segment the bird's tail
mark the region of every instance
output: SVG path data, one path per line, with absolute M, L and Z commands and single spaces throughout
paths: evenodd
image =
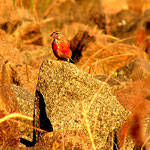
M 76 64 L 75 63 L 70 57 L 69 62 Z

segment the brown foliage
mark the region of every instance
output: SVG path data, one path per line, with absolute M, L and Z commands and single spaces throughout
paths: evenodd
M 137 45 L 140 47 L 141 51 L 141 52 L 145 52 L 145 54 L 148 54 L 146 55 L 150 57 L 150 41 L 148 37 L 149 37 L 149 35 L 147 31 L 145 31 L 145 29 L 140 28 L 137 30 L 136 37 L 137 41 Z
M 144 105 L 144 107 L 148 108 L 144 110 L 146 111 L 145 112 L 149 117 L 150 115 L 150 102 L 146 99 L 144 98 L 147 97 L 149 95 L 150 89 L 150 75 L 144 80 L 135 81 L 128 85 L 124 88 L 116 92 L 115 94 L 118 100 L 123 107 L 133 112 L 134 112 L 135 108 L 139 105 Z
M 6 61 L 2 68 L 2 72 L 1 85 L 1 90 L 0 92 L 2 100 L 5 106 L 5 108 L 8 114 L 9 113 L 15 112 L 19 111 L 19 109 L 17 105 L 17 101 L 15 95 L 10 86 L 11 83 L 16 82 L 18 81 L 13 77 L 16 77 L 12 74 L 14 73 L 14 74 L 16 73 L 12 71 L 14 71 L 11 67 L 9 62 L 7 61 Z
M 112 35 L 116 37 L 118 37 L 122 39 L 124 38 L 133 37 L 125 42 L 127 43 L 131 43 L 135 42 L 135 32 L 141 20 L 141 14 L 139 14 L 130 10 L 126 9 L 128 10 L 122 10 L 116 14 L 112 15 L 110 19 L 110 23 L 109 27 Z
M 14 92 L 12 90 L 10 85 L 13 79 L 12 80 L 12 75 L 13 71 L 11 67 L 9 62 L 7 61 L 6 61 L 3 66 L 2 69 L 2 76 L 0 86 L 0 100 L 2 106 L 4 106 L 0 108 L 0 118 L 4 117 L 4 116 L 13 112 L 19 112 L 19 107 L 18 107 L 16 98 Z M 6 121 L 0 124 L 0 145 L 7 146 L 17 146 L 17 145 L 19 141 L 18 135 L 17 124 L 11 121 Z
M 11 34 L 9 33 L 13 33 L 16 28 L 17 25 L 21 23 L 20 22 L 18 18 L 17 12 L 15 10 L 13 6 L 13 2 L 12 0 L 4 1 L 6 0 L 1 0 L 0 11 L 0 28 L 5 31 L 5 32 Z
M 13 39 L 12 42 L 17 44 L 21 51 L 31 51 L 31 46 L 33 46 L 32 50 L 36 53 L 30 53 L 29 59 L 32 59 L 30 66 L 24 65 L 21 59 L 19 49 L 14 48 L 9 42 L 0 40 L 0 57 L 5 59 L 4 60 L 0 59 L 0 74 L 1 78 L 0 87 L 1 87 L 0 92 L 1 99 L 0 100 L 0 117 L 3 117 L 8 114 L 14 112 L 19 112 L 19 109 L 16 98 L 11 88 L 12 83 L 26 88 L 33 91 L 35 90 L 35 86 L 37 75 L 37 70 L 34 70 L 32 66 L 39 68 L 39 65 L 45 57 L 49 57 L 49 53 L 44 54 L 42 53 L 43 49 L 41 47 L 44 46 L 43 37 L 42 25 L 45 24 L 49 26 L 48 31 L 55 30 L 65 30 L 69 35 L 77 33 L 72 40 L 73 57 L 76 61 L 80 61 L 76 64 L 91 74 L 97 75 L 98 74 L 108 74 L 122 67 L 137 56 L 136 52 L 139 51 L 137 47 L 125 44 L 122 44 L 122 40 L 116 39 L 112 37 L 108 40 L 107 35 L 102 34 L 101 29 L 106 29 L 108 14 L 103 13 L 101 2 L 100 0 L 98 5 L 97 0 L 86 0 L 82 1 L 78 0 L 69 0 L 71 1 L 63 0 L 58 2 L 54 0 L 46 1 L 35 0 L 33 5 L 30 0 L 15 0 L 15 7 L 12 0 L 2 0 L 0 7 L 0 36 L 4 38 L 4 35 Z M 142 145 L 145 140 L 143 122 L 145 116 L 150 116 L 150 102 L 145 98 L 149 98 L 150 88 L 150 75 L 146 80 L 142 80 L 134 82 L 116 93 L 118 100 L 123 107 L 132 111 L 133 113 L 123 125 L 120 134 L 120 146 L 124 143 L 126 136 L 129 135 L 134 139 L 137 145 Z M 133 14 L 129 15 L 128 11 L 121 11 L 123 12 L 118 14 L 115 21 L 114 19 L 112 30 L 115 26 L 115 35 L 122 35 L 123 32 L 135 30 L 139 20 L 138 15 Z M 17 145 L 18 139 L 18 131 L 16 130 L 17 124 L 11 121 L 4 121 L 0 126 L 0 144 L 9 145 Z M 143 48 L 146 53 L 150 56 L 150 43 L 148 39 L 149 30 L 144 30 L 142 26 L 137 32 L 137 42 L 139 46 Z M 117 12 L 124 8 L 128 8 L 124 1 L 117 2 L 117 0 L 103 1 L 104 12 L 111 13 Z M 136 11 L 141 12 L 144 4 L 139 0 L 139 4 L 136 4 L 127 0 L 129 8 Z M 16 6 L 21 6 L 21 8 L 26 8 L 32 11 L 35 18 L 41 19 L 41 22 L 35 21 L 32 15 L 28 17 L 29 11 L 26 14 L 24 9 L 17 8 Z M 40 45 L 40 51 L 35 50 L 35 45 Z M 58 145 L 62 147 L 63 143 L 60 144 L 55 141 L 54 148 Z M 63 135 L 58 133 L 52 140 L 56 137 L 57 138 Z M 86 24 L 91 30 L 84 30 Z M 149 29 L 149 24 L 146 20 L 146 27 Z M 132 36 L 132 32 L 125 37 Z M 113 44 L 107 41 L 116 41 Z M 98 29 L 94 28 L 95 24 L 99 28 Z M 82 31 L 77 32 L 81 27 Z M 77 23 L 81 26 L 78 26 L 74 23 Z M 67 139 L 71 140 L 72 136 Z M 49 23 L 52 20 L 53 18 L 53 22 Z M 116 6 L 114 10 L 114 5 Z M 47 139 L 48 142 L 49 137 Z
M 86 51 L 86 49 L 90 43 L 95 41 L 95 37 L 91 35 L 90 35 L 88 31 L 81 31 L 79 32 L 75 35 L 71 41 L 71 49 L 73 52 L 72 57 L 75 61 L 79 61 L 80 57 L 82 57 L 82 53 L 85 49 Z
M 20 43 L 28 44 L 43 45 L 43 40 L 41 28 L 39 23 L 35 22 L 27 22 L 25 23 L 24 23 L 17 29 L 15 33 L 17 44 L 22 44 Z
M 0 53 L 1 57 L 0 64 L 0 72 L 3 70 L 1 69 L 4 64 L 5 60 L 7 63 L 5 65 L 6 71 L 9 77 L 8 78 L 9 82 L 12 84 L 14 84 L 22 86 L 32 91 L 35 90 L 36 81 L 38 72 L 38 69 L 33 69 L 33 67 L 26 65 L 22 63 L 23 61 L 21 57 L 21 52 L 20 54 L 19 49 L 15 48 L 14 48 L 12 44 L 6 40 L 2 39 L 4 40 L 0 40 L 0 49 L 1 49 Z M 34 56 L 36 55 L 34 54 L 33 54 Z M 35 62 L 38 63 L 38 61 Z M 1 77 L 1 73 L 0 75 Z
M 16 130 L 17 124 L 11 121 L 6 121 L 0 124 L 0 145 L 4 146 L 3 147 L 3 148 L 7 146 L 11 146 L 15 147 L 17 146 L 19 142 L 18 131 Z M 4 117 L 6 114 L 3 110 L 0 110 L 0 118 Z
M 140 47 L 143 43 L 144 41 L 145 43 L 146 35 L 146 31 L 145 33 L 144 29 L 138 29 L 136 34 L 137 38 L 137 43 Z
M 150 103 L 145 97 L 149 95 L 150 89 L 150 75 L 144 80 L 136 81 L 130 84 L 126 87 L 120 90 L 115 94 L 118 100 L 123 107 L 132 111 L 132 113 L 131 115 L 123 125 L 121 128 L 119 138 L 119 144 L 121 148 L 124 144 L 125 140 L 128 135 L 130 135 L 137 145 L 141 147 L 146 139 L 145 131 L 144 126 L 144 117 L 149 117 L 150 115 Z
M 7 41 L 9 40 L 3 39 L 4 40 L 0 39 L 0 54 L 3 58 L 4 60 L 8 60 L 10 62 L 14 64 L 18 64 L 22 63 L 22 61 L 19 49 L 15 48 L 10 42 Z
M 112 43 L 105 46 L 102 46 L 102 44 L 97 45 L 94 43 L 90 45 L 84 54 L 84 57 L 79 61 L 80 65 L 82 61 L 83 64 L 82 65 L 82 68 L 91 74 L 95 74 L 95 75 L 104 73 L 105 74 L 109 74 L 113 71 L 118 69 L 122 67 L 128 62 L 135 58 L 136 56 L 136 47 L 116 42 L 117 43 Z
M 144 123 L 145 109 L 146 109 L 144 104 L 139 104 L 141 105 L 138 105 L 133 113 L 129 117 L 125 122 L 121 128 L 119 136 L 119 146 L 121 147 L 123 146 L 127 136 L 130 135 L 134 141 L 136 145 L 140 146 L 141 147 L 144 143 L 144 142 L 146 139 L 144 127 Z
M 149 55 L 146 55 L 150 57 L 150 42 L 149 38 L 150 34 L 150 16 L 149 18 L 150 14 L 150 10 L 146 10 L 143 15 L 142 18 L 142 19 L 136 33 L 136 41 L 138 46 L 140 47 L 141 51 L 146 53 L 147 54 Z
M 61 131 L 50 133 L 48 133 L 43 136 L 42 137 L 40 142 L 35 145 L 36 146 L 41 148 L 42 149 L 49 149 L 53 150 L 58 149 L 76 149 L 81 150 L 85 149 L 85 143 L 84 139 L 85 140 L 82 134 L 78 131 L 72 131 L 72 133 L 68 132 L 70 131 Z

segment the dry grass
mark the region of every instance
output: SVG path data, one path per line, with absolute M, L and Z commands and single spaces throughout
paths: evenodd
M 120 40 L 116 39 L 118 40 L 116 42 L 112 43 L 109 44 L 100 49 L 88 58 L 87 60 L 81 67 L 83 70 L 85 68 L 92 58 L 99 54 L 101 51 L 114 45 L 121 42 L 125 41 L 129 39 L 133 38 L 135 37 L 130 37 Z M 116 56 L 113 56 L 106 58 L 105 59 L 111 59 L 112 58 L 118 57 L 119 56 L 120 57 L 122 56 L 120 55 Z M 128 53 L 130 54 L 122 54 L 125 55 L 133 55 L 133 53 Z M 110 36 L 112 37 L 110 38 L 117 39 L 115 37 L 113 38 L 113 36 Z M 104 59 L 103 60 L 102 58 L 101 60 L 98 61 L 103 61 Z
M 8 115 L 7 115 L 2 118 L 0 118 L 0 123 L 4 123 L 3 122 L 13 118 L 19 118 L 28 120 L 33 121 L 33 118 L 31 117 L 29 117 L 25 115 L 23 115 L 19 113 L 13 113 Z
M 146 139 L 141 148 L 141 150 L 143 150 L 146 145 L 150 139 L 150 134 Z
M 17 6 L 24 8 L 26 3 L 30 4 L 28 6 L 28 10 L 32 13 L 36 20 L 39 21 L 39 24 L 44 25 L 51 22 L 55 20 L 55 18 L 51 17 L 46 18 L 53 7 L 59 7 L 62 3 L 66 2 L 66 0 L 62 0 L 58 3 L 54 0 L 47 0 L 46 2 L 37 0 L 25 0 L 17 0 L 13 0 L 14 5 Z M 107 45 L 102 48 L 101 48 L 90 56 L 84 63 L 81 67 L 83 69 L 87 66 L 90 61 L 95 57 L 103 50 L 107 48 L 111 47 L 116 44 L 121 43 L 126 40 L 135 37 L 130 37 L 126 39 L 121 40 L 115 37 L 108 35 L 102 35 L 102 31 L 98 30 L 97 27 L 93 28 L 89 28 L 89 26 L 81 23 L 72 23 L 71 25 L 65 24 L 62 29 L 69 39 L 70 39 L 81 29 L 85 30 L 88 29 L 90 33 L 95 35 L 98 40 L 101 36 L 105 36 L 106 40 L 107 39 L 115 40 L 115 42 Z M 101 90 L 104 87 L 100 87 L 91 99 L 90 103 L 87 110 L 85 109 L 83 103 L 82 106 L 82 112 L 84 121 L 90 138 L 91 144 L 91 149 L 96 150 L 96 146 L 94 142 L 94 138 L 93 138 L 95 131 L 95 127 L 97 122 L 97 118 L 95 118 L 95 124 L 93 132 L 90 126 L 88 118 L 88 113 L 97 95 Z M 23 119 L 33 121 L 33 118 L 23 115 L 19 113 L 14 113 L 7 115 L 2 118 L 0 118 L 0 122 L 1 124 L 6 121 L 11 120 L 15 122 L 16 121 L 12 118 L 16 118 Z M 99 60 L 96 61 L 92 64 L 96 66 L 96 64 L 105 60 L 118 58 L 119 57 L 134 55 L 131 53 L 124 53 L 126 54 L 119 55 L 115 55 Z M 114 11 L 111 6 L 112 5 L 110 4 L 115 2 L 113 0 L 106 1 L 107 0 L 103 1 L 103 3 L 105 8 L 111 8 L 110 10 L 112 12 Z M 65 148 L 65 143 L 67 140 L 65 136 L 64 138 L 64 131 L 61 132 L 62 136 L 62 149 L 64 150 Z M 76 141 L 77 141 L 78 131 L 75 137 L 68 137 L 73 141 L 73 145 L 72 149 L 74 149 Z M 128 7 L 125 0 L 121 0 L 120 3 L 121 8 L 126 8 Z M 116 70 L 115 68 L 110 74 L 105 81 L 107 83 L 111 76 Z M 148 136 L 141 148 L 142 149 L 150 139 L 150 136 Z M 37 130 L 44 132 L 43 130 L 36 128 Z M 118 4 L 116 9 L 120 9 Z M 72 0 L 73 3 L 76 3 L 76 1 Z M 43 7 L 39 5 L 44 4 Z M 109 10 L 107 9 L 106 12 L 110 11 Z M 31 126 L 30 127 L 34 128 L 36 127 Z M 83 146 L 84 144 L 84 139 L 83 141 Z M 114 141 L 111 142 L 114 143 Z M 113 129 L 113 124 L 112 127 Z

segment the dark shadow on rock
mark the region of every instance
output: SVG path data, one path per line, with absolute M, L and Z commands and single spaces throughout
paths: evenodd
M 37 93 L 39 97 L 39 102 L 40 116 L 39 114 L 40 122 L 40 128 L 46 131 L 51 132 L 53 131 L 52 124 L 51 125 L 50 121 L 47 116 L 45 108 L 46 108 L 46 107 L 43 96 L 39 91 L 36 91 L 36 95 Z
M 114 134 L 114 139 L 113 150 L 118 150 L 118 146 L 119 148 L 118 144 L 117 135 L 115 131 Z
M 47 116 L 45 107 L 46 109 L 46 107 L 43 96 L 40 92 L 41 91 L 37 91 L 36 89 L 36 97 L 39 101 L 39 112 L 40 110 L 39 115 L 40 125 L 40 129 L 44 130 L 48 132 L 52 132 L 53 130 L 52 124 L 51 123 L 48 117 Z M 34 129 L 33 132 L 33 138 L 32 142 L 27 140 L 23 138 L 20 138 L 20 143 L 21 143 L 25 145 L 27 146 L 25 147 L 31 147 L 35 145 L 37 141 L 36 139 L 37 139 L 40 133 L 40 131 L 35 132 L 37 131 Z M 35 126 L 35 122 L 33 120 L 33 126 Z M 35 114 L 34 112 L 33 118 L 35 118 Z M 34 111 L 35 113 L 35 110 Z

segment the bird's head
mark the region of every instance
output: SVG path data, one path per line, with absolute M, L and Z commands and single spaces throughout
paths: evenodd
M 56 31 L 54 32 L 50 35 L 53 39 L 61 40 L 66 39 L 65 35 L 63 33 Z

